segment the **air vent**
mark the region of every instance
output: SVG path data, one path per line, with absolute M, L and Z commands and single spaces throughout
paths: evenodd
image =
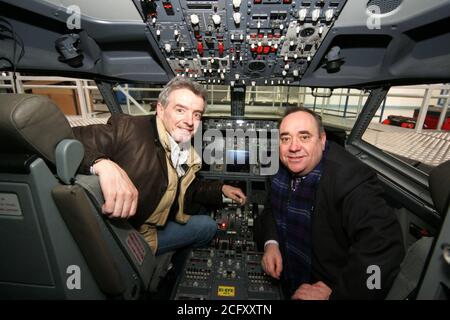
M 388 13 L 394 10 L 398 7 L 399 7 L 402 2 L 402 0 L 369 0 L 367 4 L 367 7 L 376 6 L 380 9 L 378 13 L 383 14 Z

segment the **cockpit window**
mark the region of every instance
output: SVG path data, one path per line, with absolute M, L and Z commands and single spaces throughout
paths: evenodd
M 392 87 L 389 91 L 385 100 L 381 104 L 367 129 L 361 138 L 366 142 L 403 161 L 425 173 L 429 172 L 432 168 L 450 159 L 450 109 L 448 111 L 450 86 L 442 84 L 434 85 Z

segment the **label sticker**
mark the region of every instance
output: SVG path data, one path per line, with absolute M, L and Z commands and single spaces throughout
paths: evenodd
M 235 295 L 235 287 L 233 286 L 219 286 L 218 289 L 218 296 L 225 297 L 234 297 Z
M 17 195 L 16 194 L 8 193 L 0 193 L 0 215 L 22 216 L 22 212 Z

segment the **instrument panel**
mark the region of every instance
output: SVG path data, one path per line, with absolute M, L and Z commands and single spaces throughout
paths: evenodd
M 301 78 L 329 30 L 345 4 L 345 0 L 300 1 L 288 0 L 242 0 L 224 1 L 174 0 L 168 1 L 147 0 L 141 1 L 151 41 L 157 44 L 174 75 L 189 77 L 206 84 L 255 85 L 298 85 Z
M 218 225 L 218 231 L 217 235 L 208 248 L 196 249 L 192 250 L 187 260 L 179 281 L 172 296 L 176 300 L 233 300 L 237 299 L 248 300 L 282 300 L 282 291 L 278 281 L 265 274 L 261 266 L 262 253 L 257 251 L 257 247 L 253 236 L 254 218 L 258 215 L 259 209 L 254 205 L 252 210 L 247 206 L 243 208 L 231 205 L 212 214 Z

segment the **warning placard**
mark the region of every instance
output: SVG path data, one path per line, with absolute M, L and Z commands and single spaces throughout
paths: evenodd
M 20 216 L 23 214 L 22 213 L 18 198 L 16 194 L 8 193 L 0 193 L 0 215 L 5 215 Z
M 233 286 L 218 286 L 218 291 L 217 295 L 221 297 L 235 297 L 235 287 Z

